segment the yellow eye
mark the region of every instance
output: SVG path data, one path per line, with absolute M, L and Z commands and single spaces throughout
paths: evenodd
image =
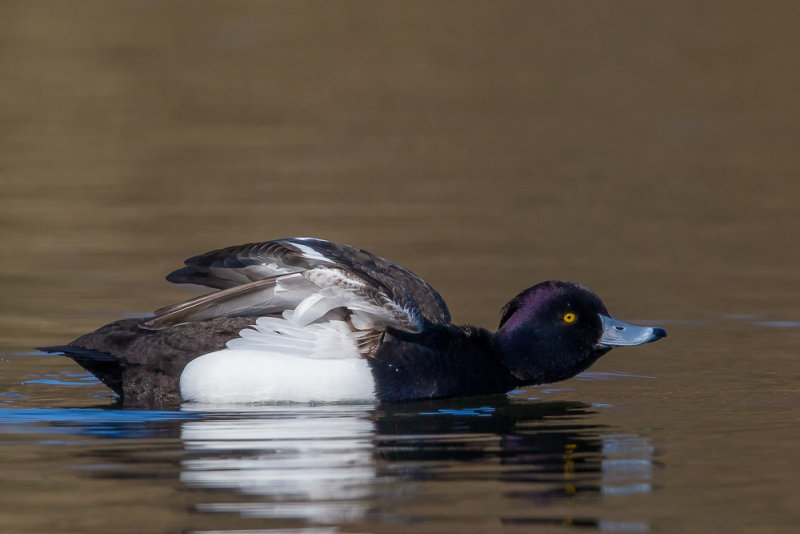
M 566 323 L 570 324 L 575 322 L 577 318 L 576 314 L 572 313 L 573 312 L 568 312 L 563 315 L 563 321 Z

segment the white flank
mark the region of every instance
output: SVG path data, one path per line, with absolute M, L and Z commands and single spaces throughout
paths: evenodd
M 287 402 L 344 402 L 375 401 L 374 381 L 367 362 L 360 353 L 358 342 L 369 330 L 353 331 L 345 321 L 338 319 L 309 324 L 299 324 L 291 319 L 296 313 L 289 309 L 280 317 L 261 317 L 252 327 L 242 330 L 239 337 L 228 341 L 226 349 L 200 356 L 187 365 L 180 378 L 181 397 L 187 402 L 220 403 Z M 372 322 L 359 316 L 356 321 L 363 326 L 370 327 Z M 318 302 L 317 294 L 305 299 Z
M 212 403 L 296 402 L 371 402 L 375 400 L 374 381 L 366 359 L 345 358 L 327 360 L 289 355 L 271 354 L 256 350 L 223 349 L 197 358 L 189 363 L 180 377 L 180 387 L 182 399 L 189 402 Z

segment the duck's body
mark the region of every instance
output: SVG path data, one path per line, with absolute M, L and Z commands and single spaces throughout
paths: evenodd
M 188 259 L 185 266 L 166 277 L 175 283 L 199 283 L 221 291 L 158 310 L 153 318 L 120 320 L 65 345 L 41 349 L 67 354 L 113 389 L 126 403 L 141 406 L 162 406 L 179 402 L 320 402 L 392 401 L 499 393 L 524 385 L 560 380 L 581 372 L 614 345 L 647 343 L 666 335 L 662 329 L 635 327 L 611 320 L 599 299 L 585 288 L 566 282 L 547 282 L 525 290 L 505 308 L 500 329 L 495 333 L 480 328 L 453 325 L 443 299 L 427 283 L 403 267 L 359 249 L 313 238 L 291 238 L 222 249 Z

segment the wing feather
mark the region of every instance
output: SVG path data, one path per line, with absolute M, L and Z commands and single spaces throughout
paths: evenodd
M 236 286 L 190 299 L 183 302 L 156 310 L 154 318 L 142 324 L 143 329 L 161 329 L 166 327 L 189 322 L 224 317 L 257 316 L 280 312 L 290 307 L 315 292 L 316 288 L 299 273 L 259 280 L 244 285 Z
M 273 355 L 292 355 L 306 358 L 325 359 L 337 359 L 356 358 L 369 355 L 374 347 L 367 342 L 370 338 L 369 332 L 353 331 L 345 321 L 333 320 L 299 327 L 289 317 L 261 317 L 251 327 L 240 332 L 240 337 L 228 341 L 226 348 L 236 350 L 257 350 L 266 356 Z
M 303 271 L 320 265 L 334 263 L 306 245 L 297 246 L 290 240 L 275 240 L 264 242 L 234 246 L 212 251 L 187 259 L 184 267 L 172 272 L 167 276 L 167 280 L 174 283 L 192 283 L 222 289 L 252 282 L 258 280 Z
M 416 308 L 428 322 L 447 324 L 451 320 L 449 311 L 440 295 L 428 284 L 414 273 L 395 263 L 358 248 L 315 238 L 288 238 L 229 247 L 189 258 L 184 267 L 173 272 L 166 279 L 175 283 L 193 283 L 219 289 L 224 289 L 268 278 L 275 278 L 290 274 L 313 270 L 321 267 L 336 268 L 353 274 L 356 279 L 382 293 L 405 309 Z
M 271 316 L 280 316 L 283 324 L 292 324 L 291 342 L 283 334 L 264 342 L 265 332 L 255 336 L 262 348 L 309 351 L 308 341 L 329 339 L 333 332 L 315 325 L 326 323 L 347 326 L 359 351 L 375 349 L 387 326 L 410 333 L 421 332 L 427 322 L 450 322 L 449 313 L 440 296 L 423 280 L 400 266 L 360 249 L 313 238 L 292 238 L 225 248 L 188 259 L 184 267 L 173 272 L 166 278 L 177 283 L 198 283 L 221 290 L 157 310 L 154 317 L 141 326 L 150 329 L 160 329 L 182 323 L 225 317 L 254 316 L 266 320 Z M 241 342 L 253 342 L 253 330 L 243 330 Z M 310 338 L 302 336 L 302 329 L 314 325 L 314 335 Z

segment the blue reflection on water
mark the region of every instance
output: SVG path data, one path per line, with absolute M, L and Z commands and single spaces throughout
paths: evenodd
M 462 416 L 485 417 L 491 417 L 495 410 L 495 408 L 486 406 L 475 408 L 444 409 L 441 409 L 435 412 L 419 412 L 419 415 L 445 415 Z
M 800 321 L 759 321 L 754 324 L 762 326 L 784 328 L 793 328 L 800 327 Z
M 163 427 L 163 423 L 184 421 L 197 418 L 201 415 L 185 412 L 130 410 L 115 409 L 71 408 L 52 409 L 44 408 L 25 408 L 21 409 L 0 409 L 0 434 L 14 433 L 83 435 L 110 438 L 139 438 L 148 437 L 158 434 Z M 39 441 L 40 445 L 46 441 Z
M 63 386 L 85 386 L 87 382 L 73 382 L 56 379 L 35 379 L 23 381 L 23 384 L 41 384 Z

